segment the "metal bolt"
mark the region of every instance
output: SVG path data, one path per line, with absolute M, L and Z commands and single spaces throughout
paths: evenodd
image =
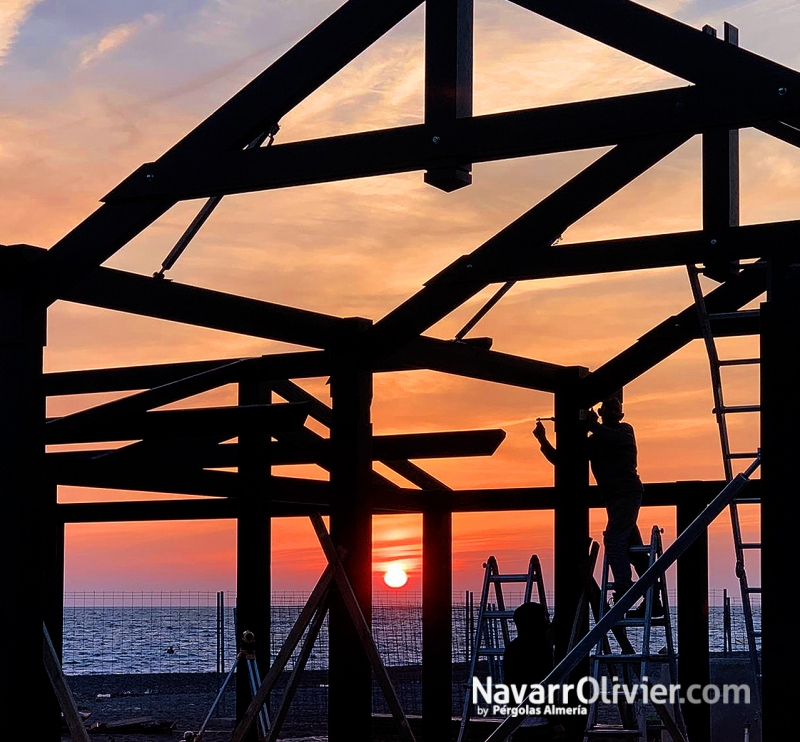
M 432 141 L 434 144 L 438 144 L 441 140 L 441 138 L 437 135 L 435 136 L 433 136 Z
M 469 269 L 473 268 L 473 265 L 472 264 L 468 264 L 467 263 L 466 268 Z
M 717 244 L 717 240 L 715 239 L 711 239 L 710 243 L 711 245 L 715 245 Z
M 788 89 L 785 87 L 781 87 L 778 89 L 778 93 L 780 96 L 784 96 L 788 93 Z
M 154 180 L 155 176 L 151 173 L 147 173 L 145 177 L 146 177 L 146 179 L 150 181 Z

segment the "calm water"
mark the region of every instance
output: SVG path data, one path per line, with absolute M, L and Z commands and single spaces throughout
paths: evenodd
M 217 628 L 217 609 L 213 606 L 190 606 L 150 605 L 144 606 L 72 605 L 64 608 L 64 669 L 69 674 L 108 674 L 190 672 L 214 672 L 217 668 L 218 635 Z M 421 662 L 421 610 L 418 605 L 375 607 L 373 618 L 373 635 L 386 665 L 413 665 Z M 271 652 L 275 656 L 303 606 L 273 606 L 273 632 Z M 455 661 L 466 660 L 466 616 L 464 606 L 453 606 L 453 656 Z M 234 610 L 227 607 L 224 612 L 224 670 L 230 669 L 235 657 Z M 712 651 L 723 650 L 722 607 L 712 607 L 710 639 Z M 308 664 L 309 669 L 324 669 L 327 665 L 327 629 L 323 628 Z M 746 646 L 743 617 L 738 606 L 733 606 L 733 650 L 745 650 Z M 760 611 L 755 609 L 756 626 L 760 625 Z M 676 623 L 673 609 L 673 628 Z

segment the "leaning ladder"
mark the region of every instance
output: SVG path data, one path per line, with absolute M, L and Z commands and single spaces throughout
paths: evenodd
M 731 450 L 726 415 L 738 413 L 760 413 L 760 404 L 746 405 L 726 405 L 723 398 L 722 367 L 756 365 L 760 363 L 760 358 L 750 358 L 720 359 L 712 329 L 712 319 L 737 319 L 758 313 L 758 310 L 740 311 L 721 315 L 708 313 L 700 284 L 701 269 L 693 263 L 687 266 L 690 284 L 709 361 L 714 403 L 714 412 L 718 426 L 726 481 L 730 482 L 733 478 L 733 461 L 737 459 L 753 459 L 758 456 L 758 452 L 735 452 Z M 750 660 L 753 673 L 757 708 L 761 709 L 761 668 L 760 651 L 761 627 L 756 628 L 753 615 L 751 596 L 761 593 L 761 587 L 749 585 L 746 567 L 746 553 L 760 551 L 762 543 L 745 541 L 742 536 L 741 521 L 738 506 L 742 504 L 760 504 L 760 497 L 752 496 L 732 498 L 729 508 L 733 536 L 736 564 L 736 574 L 740 587 Z
M 457 742 L 462 742 L 465 737 L 468 721 L 473 712 L 471 689 L 472 678 L 476 675 L 478 661 L 483 657 L 487 660 L 490 676 L 499 681 L 502 680 L 502 657 L 506 647 L 510 641 L 509 620 L 513 618 L 514 609 L 507 606 L 503 588 L 504 584 L 524 583 L 523 602 L 530 602 L 535 584 L 537 591 L 538 601 L 547 608 L 544 584 L 539 557 L 535 554 L 530 557 L 527 573 L 501 574 L 495 556 L 490 556 L 484 564 L 484 577 L 476 629 L 471 652 L 460 725 Z M 492 591 L 494 595 L 494 604 L 490 603 Z
M 616 625 L 633 606 L 684 553 L 722 512 L 729 507 L 731 500 L 739 495 L 749 482 L 751 475 L 760 467 L 760 454 L 746 470 L 737 474 L 691 523 L 676 538 L 663 554 L 603 616 L 597 620 L 594 626 L 567 654 L 541 682 L 544 686 L 562 684 L 568 676 L 596 645 L 598 640 Z M 527 718 L 521 714 L 508 716 L 487 738 L 485 742 L 504 742 Z
M 677 684 L 677 659 L 673 637 L 665 574 L 660 574 L 644 596 L 644 614 L 640 617 L 621 617 L 611 629 L 619 642 L 619 629 L 624 631 L 618 652 L 612 652 L 608 634 L 604 634 L 598 641 L 595 652 L 591 657 L 591 676 L 599 683 L 604 673 L 610 678 L 619 677 L 628 686 L 647 682 L 649 666 L 666 667 L 671 685 Z M 591 705 L 588 716 L 584 742 L 597 738 L 638 740 L 646 742 L 648 735 L 645 705 L 638 698 L 633 704 L 619 703 L 620 725 L 613 725 L 599 718 L 599 702 Z M 686 730 L 679 703 L 653 706 L 670 738 L 677 741 L 686 739 Z M 631 547 L 630 552 L 648 554 L 648 567 L 652 567 L 663 554 L 661 532 L 658 526 L 653 526 L 649 544 Z M 604 560 L 599 615 L 601 619 L 610 609 L 608 599 L 615 590 L 606 556 Z M 652 653 L 653 627 L 663 627 L 665 647 L 662 651 Z M 628 640 L 627 632 L 630 628 L 641 634 L 640 650 L 636 650 Z M 659 602 L 664 607 L 663 616 L 653 616 L 653 609 Z

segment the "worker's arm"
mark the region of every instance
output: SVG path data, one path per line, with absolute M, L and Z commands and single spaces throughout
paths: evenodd
M 535 428 L 532 432 L 534 436 L 540 443 L 540 449 L 544 456 L 551 464 L 555 465 L 556 461 L 556 448 L 551 444 L 547 438 L 545 429 L 541 421 L 537 421 Z

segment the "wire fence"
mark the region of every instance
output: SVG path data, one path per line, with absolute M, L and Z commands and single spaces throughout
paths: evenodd
M 237 650 L 236 597 L 234 592 L 188 591 L 143 592 L 89 591 L 66 593 L 64 611 L 63 666 L 83 707 L 119 719 L 149 714 L 161 717 L 182 714 L 187 728 L 198 725 L 213 702 L 226 675 L 235 662 Z M 407 714 L 421 714 L 422 611 L 419 593 L 376 595 L 372 619 L 372 634 L 394 685 L 398 698 Z M 313 649 L 286 722 L 304 729 L 311 724 L 324 725 L 327 712 L 328 629 L 326 620 Z M 452 711 L 457 717 L 461 713 L 479 604 L 471 592 L 452 596 L 453 657 Z M 741 602 L 719 590 L 709 594 L 710 644 L 713 652 L 744 651 L 747 645 Z M 270 662 L 275 659 L 308 597 L 304 592 L 273 593 L 271 613 Z M 235 711 L 235 676 L 215 711 L 217 717 L 233 718 Z M 373 709 L 377 714 L 390 711 L 377 685 L 373 692 Z M 287 680 L 286 673 L 272 695 L 276 705 Z M 520 603 L 521 595 L 507 593 L 507 608 Z M 673 628 L 677 626 L 674 595 L 670 595 Z M 756 623 L 760 627 L 760 605 L 753 606 Z M 293 670 L 299 649 L 286 669 Z M 509 622 L 510 637 L 514 636 L 513 622 Z M 548 605 L 552 606 L 552 595 L 547 596 Z M 488 672 L 481 665 L 477 672 Z
M 126 592 L 118 591 L 69 592 L 65 596 L 63 662 L 67 675 L 225 672 L 232 664 L 237 653 L 235 593 L 202 591 Z M 373 636 L 385 664 L 391 668 L 421 664 L 422 611 L 418 594 L 378 600 L 373 607 Z M 710 642 L 712 651 L 722 652 L 728 647 L 745 649 L 747 644 L 741 601 L 722 591 L 712 591 L 709 596 Z M 270 650 L 272 660 L 277 655 L 305 602 L 307 593 L 274 593 L 272 600 Z M 467 662 L 479 604 L 469 592 L 453 598 L 453 662 Z M 327 669 L 328 631 L 324 625 L 308 663 L 309 670 Z M 760 626 L 760 604 L 755 602 L 752 613 Z M 517 604 L 521 598 L 512 594 L 507 597 L 511 605 Z M 728 612 L 725 608 L 726 597 L 731 605 Z

